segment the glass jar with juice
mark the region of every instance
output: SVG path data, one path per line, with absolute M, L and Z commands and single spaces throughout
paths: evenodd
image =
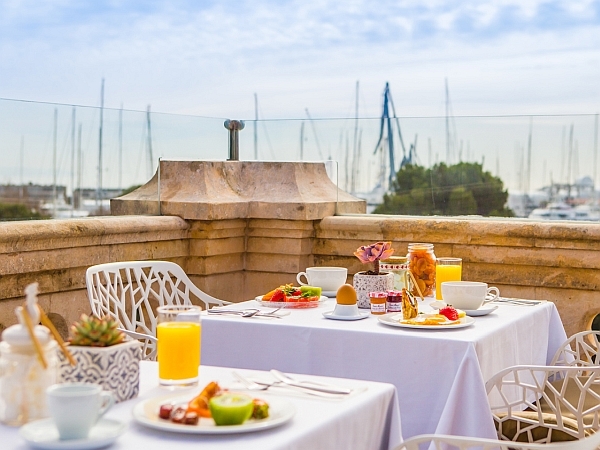
M 200 360 L 201 338 L 200 307 L 188 305 L 170 305 L 157 308 L 158 317 L 157 334 L 158 341 L 157 348 L 157 358 L 159 370 L 159 384 L 173 386 L 184 386 L 196 384 L 198 380 Z
M 429 243 L 412 243 L 408 245 L 408 269 L 412 275 L 409 279 L 410 292 L 415 296 L 420 296 L 427 297 L 432 296 L 435 288 L 436 268 L 436 257 L 434 251 L 434 245 Z

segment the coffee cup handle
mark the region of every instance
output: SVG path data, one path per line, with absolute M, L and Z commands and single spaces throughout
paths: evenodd
M 114 396 L 111 392 L 107 391 L 103 391 L 99 394 L 102 400 L 102 405 L 98 412 L 97 419 L 95 420 L 99 420 L 114 404 Z
M 484 304 L 488 303 L 495 300 L 499 298 L 499 289 L 496 287 L 488 287 L 486 295 L 486 299 L 484 300 Z
M 297 274 L 297 282 L 301 285 L 308 285 L 308 276 L 307 278 L 306 272 L 301 272 Z M 301 281 L 301 277 L 303 276 L 306 278 L 307 282 L 307 283 Z

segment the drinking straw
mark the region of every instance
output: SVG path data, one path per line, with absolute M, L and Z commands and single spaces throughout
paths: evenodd
M 408 272 L 413 282 L 420 297 L 422 301 L 424 301 L 424 297 L 422 293 L 414 276 L 410 270 Z
M 45 359 L 43 353 L 40 343 L 35 335 L 34 330 L 32 323 L 31 318 L 27 309 L 22 307 L 17 307 L 16 312 L 22 317 L 31 339 L 33 343 L 39 360 L 43 368 L 45 369 L 47 368 L 47 364 Z
M 68 349 L 59 333 L 56 329 L 51 321 L 39 305 L 37 305 L 40 316 L 41 323 L 47 327 L 51 332 L 58 344 L 61 350 L 72 366 L 77 365 L 77 362 L 70 351 Z

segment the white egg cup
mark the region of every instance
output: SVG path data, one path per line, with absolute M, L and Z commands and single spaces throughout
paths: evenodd
M 358 316 L 359 314 L 358 304 L 351 305 L 348 305 L 336 304 L 336 306 L 333 312 L 334 315 L 339 316 Z

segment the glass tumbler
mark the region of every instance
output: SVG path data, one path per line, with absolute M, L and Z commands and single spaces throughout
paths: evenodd
M 441 283 L 447 281 L 461 281 L 462 273 L 462 258 L 443 257 L 437 258 L 436 265 L 436 300 L 442 300 Z
M 157 334 L 158 341 L 157 348 L 157 356 L 159 371 L 159 384 L 169 386 L 188 386 L 197 384 L 199 373 L 201 341 L 201 321 L 200 316 L 201 308 L 197 306 L 170 305 L 157 308 L 158 317 Z

